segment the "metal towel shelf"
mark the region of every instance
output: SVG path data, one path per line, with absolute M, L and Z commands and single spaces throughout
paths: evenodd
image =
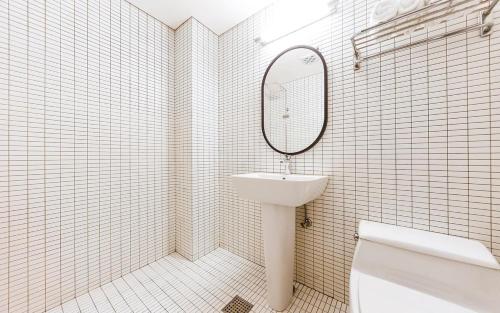
M 487 36 L 491 33 L 493 25 L 492 21 L 487 21 L 487 18 L 500 0 L 439 0 L 428 5 L 420 9 L 398 16 L 385 22 L 367 28 L 355 34 L 351 39 L 352 44 L 354 51 L 354 69 L 359 70 L 363 61 L 413 46 L 474 30 L 479 30 L 479 36 Z M 460 15 L 468 15 L 471 14 L 478 14 L 478 18 L 476 23 L 427 37 L 423 39 L 414 41 L 370 54 L 367 52 L 372 48 L 377 46 L 384 42 L 406 35 L 411 32 L 425 28 L 429 28 L 430 25 L 435 24 L 444 23 Z

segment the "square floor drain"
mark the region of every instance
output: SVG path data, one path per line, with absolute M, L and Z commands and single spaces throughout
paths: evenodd
M 253 306 L 254 305 L 250 303 L 242 298 L 238 296 L 235 296 L 222 310 L 222 312 L 229 313 L 246 313 L 250 312 Z

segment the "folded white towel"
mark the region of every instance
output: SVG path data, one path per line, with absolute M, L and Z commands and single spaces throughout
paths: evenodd
M 399 3 L 399 11 L 398 9 L 399 14 L 404 14 L 424 7 L 427 1 L 423 0 L 400 0 Z
M 397 16 L 399 7 L 399 0 L 380 0 L 374 7 L 372 12 L 371 19 L 371 24 L 372 26 L 389 20 Z

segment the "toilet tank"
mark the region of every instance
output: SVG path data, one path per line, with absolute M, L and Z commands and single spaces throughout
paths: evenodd
M 476 312 L 500 312 L 500 267 L 496 259 L 484 245 L 477 241 L 435 233 L 373 222 L 361 221 L 358 230 L 359 239 L 356 246 L 351 274 L 351 280 L 357 280 L 361 274 L 382 279 L 413 290 L 457 304 Z M 357 288 L 357 281 L 351 281 L 351 303 Z M 356 302 L 350 305 L 357 306 Z

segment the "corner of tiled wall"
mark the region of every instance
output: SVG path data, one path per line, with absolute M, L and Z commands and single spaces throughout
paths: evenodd
M 191 30 L 191 18 L 175 30 L 175 78 L 174 82 L 175 88 L 175 118 L 175 168 L 176 186 L 175 201 L 176 223 L 176 251 L 191 261 L 193 257 L 192 248 L 192 193 L 192 146 L 191 142 L 192 134 L 192 112 L 191 108 L 192 98 L 192 72 L 190 64 L 191 60 L 192 41 Z
M 175 31 L 175 78 L 176 164 L 177 175 L 176 210 L 177 229 L 176 243 L 177 251 L 190 260 L 195 260 L 217 248 L 219 244 L 218 170 L 218 36 L 195 19 L 191 17 Z

